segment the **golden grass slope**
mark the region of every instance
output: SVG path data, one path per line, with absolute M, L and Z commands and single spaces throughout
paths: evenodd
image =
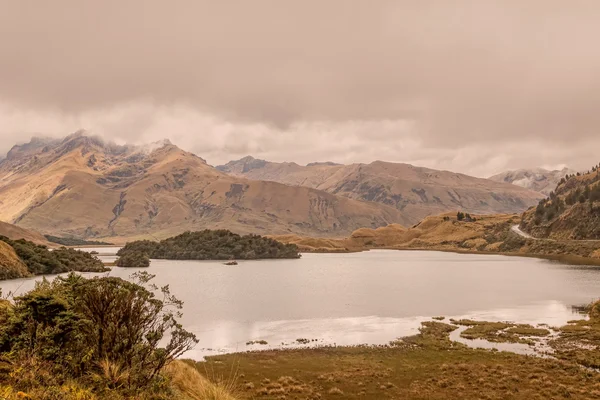
M 177 393 L 177 398 L 183 400 L 187 399 L 192 400 L 236 400 L 235 392 L 237 391 L 236 385 L 237 383 L 234 377 L 227 381 L 220 381 L 212 382 L 204 376 L 198 372 L 198 370 L 187 362 L 178 360 L 171 363 L 166 367 L 165 374 L 170 378 L 172 386 Z
M 3 241 L 0 241 L 0 280 L 21 278 L 31 276 L 26 266 L 17 255 L 12 247 Z
M 345 235 L 362 226 L 376 227 L 406 220 L 398 210 L 381 204 L 364 203 L 311 188 L 289 186 L 274 182 L 256 181 L 230 176 L 216 170 L 200 158 L 169 143 L 162 143 L 149 148 L 107 145 L 98 139 L 80 133 L 48 146 L 37 152 L 29 151 L 21 158 L 20 153 L 0 163 L 0 218 L 43 233 L 84 238 L 102 238 L 114 243 L 133 238 L 165 238 L 187 230 L 214 229 L 228 229 L 241 233 L 263 233 L 332 236 Z
M 13 240 L 24 239 L 35 243 L 49 246 L 51 245 L 43 235 L 38 232 L 23 228 L 15 225 L 0 221 L 0 235 L 5 236 Z
M 294 235 L 274 236 L 274 238 L 285 243 L 294 243 L 304 252 L 354 252 L 375 249 L 387 249 L 408 250 L 412 249 L 449 251 L 474 253 L 478 252 L 539 257 L 580 264 L 600 264 L 600 241 L 525 239 L 510 229 L 521 221 L 521 216 L 516 214 L 477 215 L 475 222 L 458 221 L 453 213 L 442 214 L 442 215 L 426 217 L 422 222 L 408 229 L 395 225 L 375 229 L 363 228 L 357 230 L 348 237 L 339 239 L 303 237 Z
M 443 250 L 468 249 L 495 252 L 503 242 L 509 234 L 510 227 L 519 222 L 519 216 L 514 214 L 486 215 L 480 215 L 475 222 L 456 221 L 456 214 L 449 213 L 440 215 L 427 217 L 419 224 L 407 229 L 397 224 L 393 224 L 375 229 L 363 228 L 356 230 L 348 238 L 332 239 L 325 239 L 302 237 L 292 235 L 272 237 L 283 242 L 297 244 L 302 251 L 360 251 L 375 248 L 408 249 L 436 249 Z

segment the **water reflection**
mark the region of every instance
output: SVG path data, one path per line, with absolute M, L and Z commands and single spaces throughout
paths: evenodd
M 282 346 L 300 346 L 296 339 L 305 338 L 322 345 L 384 344 L 398 337 L 415 334 L 421 321 L 436 316 L 496 321 L 512 321 L 532 324 L 547 323 L 552 326 L 561 326 L 569 320 L 579 318 L 577 306 L 586 305 L 600 296 L 600 271 L 596 268 L 577 268 L 532 258 L 505 257 L 494 255 L 472 255 L 417 251 L 372 251 L 352 254 L 306 254 L 298 260 L 241 261 L 238 266 L 224 266 L 222 262 L 153 260 L 148 272 L 156 275 L 155 283 L 159 285 L 169 284 L 172 292 L 185 302 L 183 324 L 198 336 L 200 343 L 189 357 L 199 358 L 203 355 Z M 3 293 L 29 291 L 34 285 L 33 279 L 0 282 Z M 102 259 L 113 260 L 117 248 L 97 248 Z M 109 274 L 127 279 L 136 270 L 114 268 Z M 250 340 L 265 340 L 270 344 L 245 346 Z

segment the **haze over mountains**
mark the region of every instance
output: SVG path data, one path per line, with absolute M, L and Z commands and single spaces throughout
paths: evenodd
M 480 214 L 521 212 L 544 197 L 540 193 L 502 182 L 497 182 L 446 171 L 441 171 L 405 164 L 376 161 L 369 164 L 356 164 L 344 165 L 327 162 L 323 163 L 312 163 L 306 166 L 302 166 L 295 163 L 278 163 L 261 160 L 249 156 L 239 160 L 230 162 L 216 168 L 233 176 L 284 183 L 288 185 L 305 186 L 326 191 L 330 193 L 358 200 L 380 203 L 397 208 L 413 225 L 426 216 L 454 210 L 462 210 Z
M 540 192 L 547 196 L 551 192 L 555 190 L 560 180 L 568 174 L 575 174 L 577 171 L 565 167 L 560 170 L 548 170 L 543 168 L 523 169 L 503 172 L 490 177 L 489 179 L 499 182 L 503 182 L 510 183 L 536 191 Z

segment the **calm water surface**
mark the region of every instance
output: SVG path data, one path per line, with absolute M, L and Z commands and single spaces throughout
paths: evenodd
M 600 268 L 571 266 L 538 259 L 485 255 L 474 255 L 421 251 L 382 251 L 348 254 L 305 254 L 298 260 L 241 261 L 238 266 L 225 266 L 222 262 L 153 260 L 147 271 L 156 275 L 155 284 L 169 284 L 173 293 L 185 302 L 183 324 L 200 338 L 199 346 L 185 356 L 199 358 L 208 354 L 297 345 L 297 338 L 316 339 L 316 344 L 383 344 L 398 337 L 416 333 L 420 322 L 435 316 L 513 321 L 536 324 L 560 325 L 578 316 L 572 307 L 586 304 L 600 297 Z M 3 293 L 26 291 L 33 287 L 34 278 L 0 282 Z M 126 278 L 136 270 L 113 268 L 109 275 Z M 98 248 L 102 259 L 112 260 L 115 248 Z M 249 340 L 266 340 L 270 345 L 245 345 Z

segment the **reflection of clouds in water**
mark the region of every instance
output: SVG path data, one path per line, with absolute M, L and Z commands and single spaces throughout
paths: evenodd
M 232 321 L 219 321 L 201 331 L 192 331 L 197 334 L 200 339 L 200 343 L 197 348 L 188 353 L 185 357 L 200 358 L 206 355 L 229 352 L 274 348 L 281 348 L 283 343 L 288 347 L 296 347 L 300 345 L 295 340 L 301 338 L 317 341 L 311 345 L 330 345 L 385 344 L 398 337 L 417 334 L 421 322 L 428 319 L 423 317 L 401 318 L 382 318 L 375 316 L 353 318 L 288 320 L 276 321 L 259 321 L 247 323 L 239 323 Z M 258 345 L 246 346 L 246 342 L 253 340 L 266 340 L 269 345 Z
M 217 321 L 201 331 L 191 330 L 199 336 L 201 343 L 185 356 L 199 359 L 207 355 L 253 350 L 292 347 L 300 346 L 295 339 L 302 338 L 318 341 L 309 343 L 309 345 L 333 345 L 386 344 L 397 338 L 417 334 L 421 322 L 432 319 L 431 317 L 385 318 L 374 316 L 352 318 L 316 319 L 270 321 L 259 321 L 244 323 L 229 321 Z M 503 308 L 473 312 L 457 316 L 448 316 L 443 322 L 449 323 L 449 319 L 467 319 L 495 321 L 506 321 L 536 325 L 546 323 L 552 326 L 560 326 L 579 315 L 569 307 L 557 301 L 551 301 L 513 308 Z M 453 333 L 452 338 L 476 347 L 493 348 L 531 354 L 532 350 L 528 345 L 490 343 L 484 340 L 470 341 L 458 338 L 460 330 Z M 245 343 L 252 340 L 265 340 L 269 344 L 247 346 Z
M 576 313 L 572 308 L 558 301 L 548 301 L 512 308 L 503 308 L 481 311 L 477 311 L 467 314 L 464 318 L 493 321 L 508 321 L 531 324 L 535 325 L 545 323 L 552 326 L 560 326 L 575 318 L 581 318 L 581 314 Z
M 300 260 L 275 260 L 242 262 L 239 267 L 224 267 L 220 261 L 182 261 L 154 260 L 146 271 L 157 276 L 155 282 L 159 286 L 169 284 L 173 293 L 185 303 L 182 324 L 201 339 L 197 349 L 185 356 L 199 358 L 214 351 L 231 352 L 280 347 L 282 342 L 295 347 L 297 338 L 316 339 L 318 345 L 384 344 L 399 337 L 417 333 L 420 321 L 426 316 L 444 315 L 448 317 L 495 321 L 502 320 L 534 324 L 545 323 L 556 326 L 580 317 L 571 310 L 571 305 L 590 303 L 600 291 L 600 271 L 575 269 L 526 258 L 415 251 L 404 252 L 382 250 L 348 254 L 305 254 Z M 40 277 L 0 282 L 3 293 L 29 291 Z M 137 269 L 113 268 L 107 275 L 128 279 Z M 245 346 L 249 340 L 267 340 L 269 345 Z M 101 254 L 117 251 L 109 248 L 97 248 Z M 100 258 L 113 260 L 115 255 Z M 85 273 L 86 277 L 98 275 Z

